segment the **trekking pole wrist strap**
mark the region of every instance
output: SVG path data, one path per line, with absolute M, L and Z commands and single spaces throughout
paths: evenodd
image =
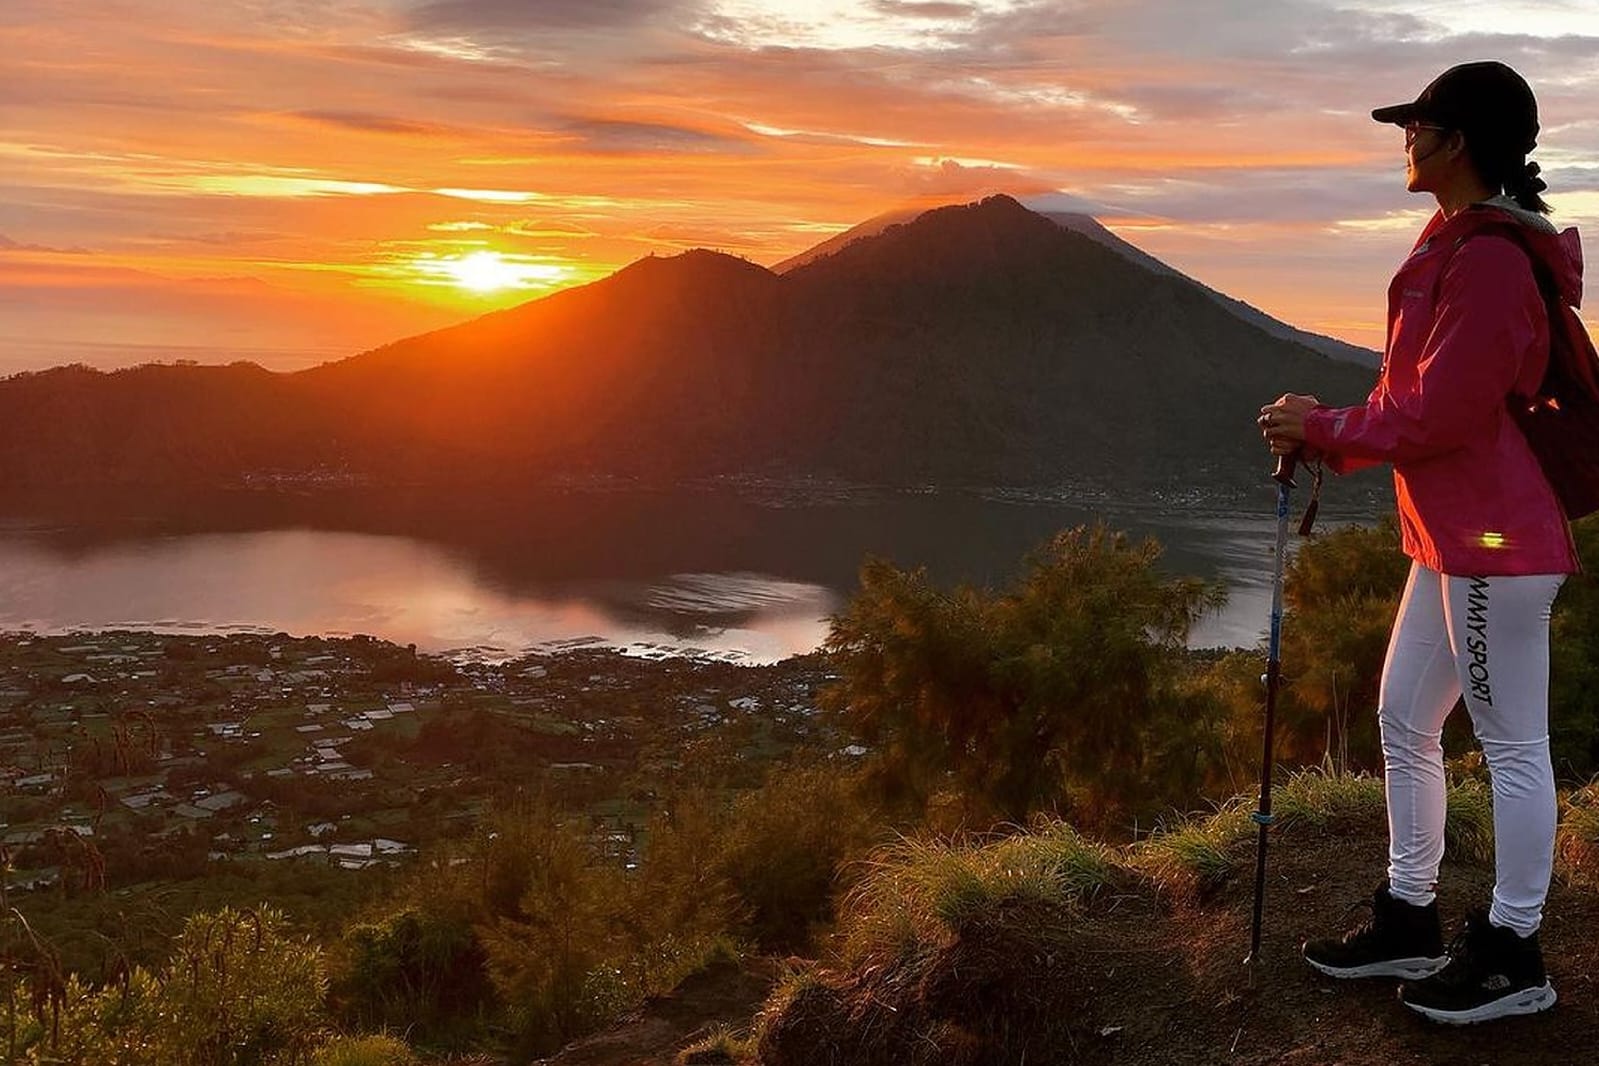
M 1315 461 L 1312 473 L 1312 489 L 1310 498 L 1298 529 L 1299 536 L 1306 537 L 1310 535 L 1319 510 L 1319 497 L 1323 480 L 1323 462 L 1319 456 Z

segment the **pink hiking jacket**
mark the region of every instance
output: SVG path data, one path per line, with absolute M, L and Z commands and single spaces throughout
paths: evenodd
M 1381 462 L 1392 463 L 1404 553 L 1426 567 L 1451 575 L 1478 576 L 1572 573 L 1580 569 L 1565 513 L 1505 405 L 1509 394 L 1532 395 L 1542 380 L 1550 353 L 1547 313 L 1527 254 L 1508 238 L 1489 235 L 1463 240 L 1483 224 L 1512 218 L 1526 227 L 1529 243 L 1571 306 L 1580 304 L 1582 263 L 1577 230 L 1556 234 L 1548 222 L 1500 197 L 1447 218 L 1436 213 L 1389 285 L 1386 349 L 1379 379 L 1364 405 L 1344 408 L 1317 407 L 1306 417 L 1306 442 L 1338 473 Z

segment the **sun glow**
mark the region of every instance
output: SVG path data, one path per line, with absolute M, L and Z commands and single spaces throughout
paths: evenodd
M 484 250 L 449 259 L 438 260 L 434 265 L 457 286 L 474 292 L 485 293 L 506 289 L 538 286 L 561 280 L 567 272 L 562 268 L 554 265 L 511 261 L 497 252 Z

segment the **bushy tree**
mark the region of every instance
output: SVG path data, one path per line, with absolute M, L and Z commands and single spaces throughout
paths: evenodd
M 599 857 L 579 828 L 544 804 L 513 808 L 492 822 L 495 841 L 484 853 L 489 918 L 477 927 L 487 958 L 489 977 L 522 1037 L 523 1050 L 546 1053 L 608 1018 L 625 996 L 618 980 L 626 948 L 616 937 L 625 889 L 623 870 Z
M 622 916 L 630 941 L 637 946 L 629 961 L 629 981 L 636 987 L 657 990 L 674 985 L 684 963 L 703 951 L 708 943 L 745 925 L 752 910 L 730 880 L 724 859 L 730 822 L 727 802 L 703 788 L 691 788 L 668 799 L 650 818 L 642 835 L 643 851 L 640 867 L 628 885 L 630 898 Z
M 633 944 L 621 933 L 626 871 L 602 858 L 589 842 L 584 818 L 557 810 L 543 795 L 512 801 L 486 815 L 471 838 L 426 857 L 388 897 L 347 928 L 340 943 L 335 993 L 343 1018 L 358 1026 L 383 1025 L 412 1030 L 428 1038 L 452 1041 L 488 1021 L 507 1027 L 523 1055 L 548 1052 L 612 1016 L 627 995 L 620 973 Z
M 603 1023 L 652 992 L 665 991 L 696 966 L 709 941 L 725 933 L 736 903 L 715 862 L 724 824 L 698 803 L 658 816 L 644 863 L 631 874 L 594 845 L 587 817 L 558 809 L 543 796 L 513 801 L 489 813 L 470 839 L 430 856 L 385 900 L 344 931 L 335 996 L 345 1019 L 358 1026 L 387 1025 L 449 1042 L 488 1021 L 510 1030 L 521 1055 L 545 1053 Z
M 292 1059 L 309 1050 L 320 1034 L 327 984 L 322 950 L 306 938 L 291 934 L 284 914 L 268 906 L 250 910 L 227 909 L 191 916 L 176 939 L 161 982 L 161 998 L 178 1047 L 193 1049 L 191 1057 L 167 1060 L 209 1066 L 240 1066 Z
M 841 677 L 824 695 L 824 703 L 845 725 L 878 748 L 889 780 L 899 790 L 923 801 L 946 775 L 989 803 L 996 814 L 1019 821 L 1034 809 L 1061 803 L 1068 785 L 1098 802 L 1125 798 L 1158 773 L 1154 740 L 1184 727 L 1183 701 L 1174 684 L 1190 625 L 1222 599 L 1220 588 L 1192 578 L 1170 578 L 1156 567 L 1162 549 L 1154 539 L 1136 542 L 1100 525 L 1061 532 L 1028 558 L 1025 573 L 1010 589 L 998 593 L 964 586 L 948 591 L 933 586 L 922 568 L 906 572 L 874 559 L 862 568 L 860 590 L 832 627 L 824 648 Z
M 1282 643 L 1284 679 L 1276 750 L 1280 759 L 1292 764 L 1314 764 L 1329 756 L 1339 767 L 1373 769 L 1382 766 L 1375 707 L 1388 638 L 1411 563 L 1401 552 L 1397 523 L 1391 514 L 1374 527 L 1351 525 L 1328 532 L 1303 544 L 1285 570 L 1285 614 Z
M 864 793 L 857 772 L 824 765 L 774 768 L 762 788 L 739 795 L 727 816 L 715 860 L 716 869 L 733 890 L 744 920 L 736 926 L 768 949 L 804 949 L 812 927 L 829 919 L 840 887 L 838 875 L 880 839 L 886 829 Z
M 774 770 L 762 789 L 733 795 L 692 787 L 665 798 L 640 835 L 638 862 L 628 869 L 597 846 L 587 817 L 559 809 L 541 795 L 491 811 L 471 837 L 423 859 L 389 896 L 347 927 L 335 956 L 334 1006 L 350 1028 L 389 1027 L 435 1043 L 459 1045 L 488 1025 L 511 1034 L 517 1056 L 541 1055 L 611 1020 L 651 994 L 664 993 L 719 957 L 736 956 L 751 939 L 774 945 L 803 947 L 810 927 L 831 914 L 836 872 L 881 837 L 881 820 L 861 803 L 855 768 L 825 764 Z
M 1214 799 L 1237 795 L 1256 787 L 1260 765 L 1265 691 L 1263 687 L 1264 653 L 1258 649 L 1233 649 L 1222 653 L 1195 657 L 1183 686 L 1191 703 L 1208 709 L 1206 745 L 1203 749 L 1210 757 L 1194 794 Z
M 381 912 L 353 923 L 345 932 L 341 945 L 344 964 L 334 988 L 336 1000 L 351 1020 L 363 1027 L 393 1027 L 437 1034 L 463 1019 L 474 1018 L 490 1000 L 485 954 L 473 929 L 474 915 L 468 893 L 460 890 L 461 870 L 429 866 L 427 876 L 416 879 L 407 897 L 389 904 Z

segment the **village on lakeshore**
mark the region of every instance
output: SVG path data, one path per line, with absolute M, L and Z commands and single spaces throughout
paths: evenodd
M 849 759 L 865 750 L 832 738 L 816 714 L 816 692 L 829 678 L 816 655 L 758 667 L 704 659 L 641 657 L 577 641 L 499 663 L 435 657 L 367 637 L 292 637 L 286 634 L 164 635 L 136 630 L 50 635 L 0 633 L 0 862 L 6 892 L 128 884 L 153 878 L 200 877 L 217 864 L 307 862 L 351 870 L 404 863 L 433 845 L 468 834 L 489 805 L 510 795 L 543 792 L 586 814 L 592 842 L 603 854 L 631 867 L 653 799 L 686 773 L 729 789 L 755 785 L 768 762 L 806 745 Z

